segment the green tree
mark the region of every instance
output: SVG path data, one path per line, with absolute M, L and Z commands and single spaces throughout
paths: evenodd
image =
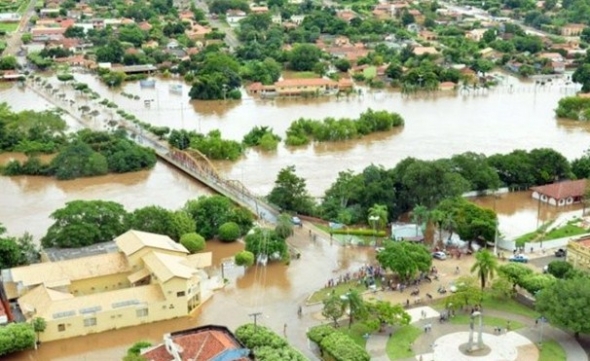
M 66 203 L 66 206 L 55 211 L 49 216 L 55 221 L 49 228 L 46 235 L 41 240 L 41 244 L 45 247 L 73 248 L 91 245 L 97 243 L 110 241 L 127 230 L 127 213 L 121 204 L 109 201 L 92 200 L 88 201 L 81 200 L 77 200 Z
M 322 316 L 329 320 L 333 322 L 335 327 L 339 327 L 338 321 L 344 314 L 345 306 L 346 306 L 342 298 L 334 292 L 331 292 L 323 301 Z
M 522 283 L 521 287 L 528 291 L 530 294 L 535 295 L 539 292 L 546 289 L 550 286 L 555 283 L 556 279 L 553 275 L 549 274 L 533 274 L 523 278 L 521 282 Z
M 291 220 L 291 216 L 287 213 L 283 213 L 279 215 L 277 224 L 275 227 L 275 232 L 281 237 L 285 239 L 289 238 L 293 233 L 293 224 Z
M 9 237 L 6 233 L 5 227 L 4 229 L 0 223 L 0 269 L 7 269 L 26 264 L 27 260 L 17 242 L 17 239 L 13 237 Z
M 566 261 L 557 260 L 550 262 L 548 265 L 547 272 L 552 275 L 556 278 L 561 279 L 565 278 L 568 273 L 573 269 L 573 266 L 569 263 Z
M 587 321 L 590 317 L 590 308 L 587 307 L 587 300 L 590 299 L 590 278 L 584 277 L 569 279 L 559 280 L 537 294 L 535 306 L 536 310 L 546 317 L 552 324 L 573 331 L 576 337 L 581 333 L 590 333 L 590 325 Z
M 319 62 L 321 54 L 321 50 L 314 45 L 308 44 L 296 44 L 293 48 L 288 55 L 289 62 L 289 66 L 292 70 L 299 71 L 312 71 L 315 65 Z
M 492 295 L 498 299 L 504 299 L 511 298 L 515 293 L 512 284 L 506 278 L 499 277 L 494 280 L 491 287 L 491 291 Z
M 235 264 L 239 266 L 249 267 L 253 265 L 255 260 L 255 257 L 253 253 L 245 250 L 238 252 L 234 257 Z
M 0 70 L 12 70 L 17 68 L 18 66 L 18 62 L 16 58 L 16 57 L 8 55 L 9 56 L 6 56 L 0 57 Z
M 153 345 L 148 341 L 139 341 L 134 344 L 128 349 L 123 361 L 145 361 L 145 357 L 144 359 L 140 354 L 142 349 L 148 348 Z
M 407 325 L 411 322 L 411 317 L 404 309 L 401 304 L 396 304 L 394 305 L 388 301 L 376 300 L 377 301 L 364 302 L 367 308 L 368 318 L 365 322 L 372 330 L 380 330 L 382 327 L 387 325 L 392 326 L 402 326 Z
M 305 179 L 297 176 L 295 172 L 295 166 L 289 166 L 280 170 L 275 181 L 275 185 L 268 196 L 268 200 L 279 207 L 283 210 L 292 211 L 299 213 L 308 214 L 312 211 L 313 206 L 313 202 L 307 190 Z
M 195 200 L 191 200 L 187 202 L 184 208 L 186 212 L 191 215 L 194 220 L 196 225 L 195 229 L 207 240 L 212 239 L 217 233 L 220 226 L 227 222 L 235 222 L 240 226 L 241 234 L 246 233 L 252 225 L 252 215 L 248 212 L 238 207 L 234 206 L 232 202 L 226 197 L 218 195 L 212 196 L 202 196 Z
M 246 245 L 245 249 L 254 254 L 256 258 L 263 255 L 270 256 L 277 255 L 278 258 L 285 259 L 288 255 L 288 250 L 287 245 L 284 239 L 278 236 L 274 230 L 257 228 L 253 232 L 249 233 L 244 240 Z
M 25 44 L 30 44 L 28 43 L 32 42 L 33 38 L 31 33 L 23 33 L 21 36 L 21 41 Z
M 392 241 L 387 241 L 383 250 L 378 253 L 376 257 L 378 262 L 385 268 L 390 270 L 399 276 L 402 281 L 407 282 L 419 272 L 428 272 L 432 264 L 432 257 L 429 251 L 424 245 L 417 243 L 401 241 L 402 242 Z
M 368 222 L 375 226 L 379 229 L 384 228 L 388 221 L 388 211 L 386 205 L 376 204 L 372 206 L 374 207 L 369 208 L 368 213 Z
M 45 331 L 47 326 L 46 320 L 44 318 L 40 317 L 36 317 L 31 320 L 31 324 L 35 333 L 37 334 L 37 337 L 36 342 L 39 343 L 39 334 Z
M 498 262 L 496 257 L 487 249 L 483 249 L 478 251 L 475 256 L 476 260 L 471 269 L 471 273 L 475 273 L 478 277 L 480 279 L 482 292 L 486 286 L 486 282 L 494 278 L 498 267 Z
M 138 208 L 129 215 L 128 220 L 129 227 L 136 230 L 158 234 L 166 235 L 172 238 L 177 235 L 172 219 L 172 211 L 163 208 L 159 206 L 147 206 L 142 208 Z M 194 227 L 193 229 L 188 229 L 182 234 L 194 231 Z
M 224 242 L 232 242 L 238 239 L 241 235 L 240 228 L 238 224 L 234 222 L 226 222 L 219 227 L 218 234 L 219 239 Z
M 57 156 L 51 160 L 50 166 L 57 179 L 64 180 L 97 175 L 102 175 L 108 173 L 108 164 L 106 159 L 102 154 L 95 152 L 88 144 L 78 141 L 76 141 L 62 149 Z
M 74 80 L 74 76 L 72 74 L 66 73 L 61 73 L 56 76 L 58 80 L 65 83 L 70 81 Z
M 348 327 L 351 328 L 354 321 L 357 320 L 362 320 L 367 318 L 368 312 L 366 304 L 361 295 L 356 289 L 351 289 L 343 296 L 345 305 L 347 307 L 347 311 L 349 318 L 349 322 Z
M 180 242 L 191 254 L 200 252 L 205 249 L 206 245 L 206 241 L 202 236 L 194 232 L 183 234 L 180 238 Z
M 471 304 L 480 303 L 483 296 L 482 291 L 478 284 L 478 279 L 474 277 L 470 276 L 462 276 L 457 279 L 455 283 L 457 291 L 450 296 L 449 295 L 448 302 L 457 305 L 461 305 L 465 307 Z
M 585 93 L 590 92 L 590 63 L 585 63 L 577 67 L 572 76 L 573 81 L 582 85 L 581 91 Z
M 513 289 L 516 289 L 516 286 L 521 286 L 523 279 L 533 274 L 532 270 L 524 265 L 516 263 L 508 263 L 502 265 L 498 267 L 498 272 L 500 276 L 507 279 L 513 285 Z
M 28 323 L 11 323 L 0 328 L 0 356 L 2 356 L 16 352 L 29 349 L 33 347 L 36 341 L 36 336 L 33 327 Z

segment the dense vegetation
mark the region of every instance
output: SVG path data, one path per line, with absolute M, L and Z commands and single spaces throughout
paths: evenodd
M 253 232 L 249 233 L 244 240 L 246 245 L 245 250 L 252 253 L 256 258 L 266 255 L 272 260 L 286 260 L 288 257 L 288 247 L 284 236 L 280 235 L 274 230 L 262 228 L 255 228 Z
M 192 131 L 183 130 L 172 130 L 168 138 L 168 141 L 170 145 L 181 150 L 192 148 L 198 150 L 210 159 L 219 160 L 236 160 L 243 154 L 243 148 L 241 144 L 235 141 L 223 139 L 219 130 L 213 130 L 206 135 Z
M 320 346 L 322 353 L 336 361 L 370 361 L 370 356 L 366 350 L 354 342 L 352 338 L 328 325 L 322 325 L 311 328 L 307 333 L 308 338 Z
M 291 124 L 287 132 L 286 144 L 295 146 L 308 144 L 313 139 L 317 141 L 339 141 L 357 138 L 375 132 L 388 131 L 395 127 L 402 126 L 404 122 L 403 118 L 398 114 L 385 111 L 375 111 L 369 109 L 360 115 L 358 119 L 351 119 L 343 118 L 337 120 L 333 118 L 326 118 L 322 121 L 313 120 L 301 118 Z
M 305 180 L 297 176 L 294 167 L 286 167 L 279 172 L 273 188 L 268 196 L 268 200 L 285 210 L 319 216 L 323 218 L 347 224 L 362 223 L 366 222 L 368 210 L 376 204 L 384 205 L 388 211 L 388 220 L 393 220 L 420 205 L 432 210 L 443 200 L 457 197 L 468 191 L 481 191 L 503 187 L 526 189 L 532 186 L 547 184 L 555 181 L 576 178 L 585 178 L 590 176 L 590 156 L 586 154 L 570 163 L 563 155 L 552 149 L 540 148 L 529 151 L 517 150 L 507 154 L 484 155 L 471 152 L 455 155 L 448 159 L 430 160 L 421 160 L 409 157 L 399 162 L 394 168 L 389 169 L 372 164 L 359 173 L 348 171 L 340 172 L 334 183 L 326 190 L 321 203 L 316 205 L 307 190 Z
M 13 237 L 8 235 L 6 230 L 0 222 L 0 270 L 37 262 L 40 256 L 38 247 L 33 242 L 32 236 L 27 233 L 20 237 Z
M 256 360 L 263 361 L 274 361 L 278 360 L 285 361 L 305 361 L 306 359 L 301 353 L 289 345 L 286 340 L 278 335 L 268 328 L 264 326 L 250 324 L 246 324 L 237 328 L 235 332 L 237 339 L 253 352 Z
M 264 150 L 270 151 L 276 149 L 281 139 L 278 135 L 274 134 L 272 128 L 265 126 L 256 126 L 249 131 L 244 137 L 242 142 L 245 147 L 259 147 Z
M 28 323 L 12 323 L 7 325 L 0 327 L 0 356 L 3 356 L 15 352 L 31 349 L 34 345 L 36 341 L 35 333 L 33 327 Z
M 229 199 L 218 195 L 209 197 L 204 196 L 197 199 L 188 201 L 184 208 L 179 210 L 168 210 L 158 206 L 148 206 L 129 212 L 120 204 L 115 202 L 98 200 L 88 201 L 78 200 L 67 203 L 65 207 L 55 211 L 50 215 L 54 222 L 40 242 L 45 247 L 75 248 L 112 240 L 129 229 L 144 231 L 166 235 L 177 241 L 182 240 L 184 235 L 198 233 L 184 238 L 185 243 L 189 244 L 191 253 L 202 249 L 201 236 L 208 240 L 218 234 L 220 226 L 227 222 L 233 222 L 238 226 L 237 231 L 232 227 L 231 236 L 244 235 L 253 225 L 253 216 L 248 210 L 235 206 Z
M 575 96 L 561 98 L 558 103 L 558 107 L 554 110 L 557 117 L 577 120 L 590 120 L 590 98 Z

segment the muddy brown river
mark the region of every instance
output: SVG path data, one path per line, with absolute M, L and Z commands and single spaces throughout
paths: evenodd
M 486 153 L 507 152 L 517 148 L 552 147 L 571 159 L 580 155 L 590 146 L 590 124 L 554 119 L 553 112 L 558 100 L 576 90 L 560 82 L 541 88 L 509 78 L 495 90 L 478 94 L 426 96 L 407 98 L 397 93 L 365 91 L 362 96 L 342 99 L 302 99 L 267 101 L 246 97 L 240 102 L 189 102 L 186 86 L 182 96 L 169 93 L 169 84 L 176 81 L 159 79 L 156 89 L 141 89 L 137 83 L 125 85 L 125 92 L 139 96 L 139 100 L 129 99 L 108 89 L 88 75 L 75 74 L 76 78 L 138 117 L 155 125 L 189 129 L 205 132 L 218 128 L 224 137 L 239 140 L 254 126 L 270 126 L 282 137 L 290 123 L 298 118 L 355 117 L 368 108 L 398 112 L 407 120 L 404 128 L 377 134 L 353 141 L 312 145 L 307 147 L 291 148 L 280 145 L 276 152 L 249 151 L 236 163 L 215 162 L 218 170 L 229 178 L 239 180 L 257 194 L 269 193 L 279 169 L 296 164 L 298 174 L 306 179 L 311 194 L 318 197 L 332 183 L 339 172 L 348 169 L 359 171 L 372 163 L 392 167 L 400 160 L 409 156 L 425 159 L 435 159 L 466 151 Z M 294 242 L 302 249 L 303 259 L 290 265 L 271 265 L 263 273 L 252 270 L 232 269 L 226 271 L 230 286 L 218 293 L 192 318 L 169 321 L 42 345 L 41 350 L 10 357 L 11 360 L 119 360 L 127 347 L 139 339 L 161 340 L 162 333 L 207 323 L 220 323 L 233 327 L 251 321 L 247 314 L 263 310 L 262 322 L 280 333 L 284 323 L 296 324 L 296 309 L 314 289 L 321 287 L 331 275 L 370 262 L 373 256 L 370 250 L 357 250 L 331 245 L 326 241 L 311 243 L 303 233 Z M 152 203 L 168 208 L 179 208 L 188 200 L 211 192 L 207 189 L 161 162 L 153 170 L 121 175 L 113 175 L 64 182 L 38 177 L 0 177 L 0 220 L 12 235 L 20 235 L 27 230 L 39 239 L 51 223 L 49 215 L 68 201 L 76 199 L 100 199 L 121 202 L 129 211 Z M 552 218 L 557 210 L 550 208 L 539 209 L 527 191 L 477 201 L 500 213 L 500 231 L 511 238 L 533 229 L 537 226 L 537 213 L 544 220 Z M 8 101 L 15 110 L 46 108 L 49 104 L 31 92 L 12 87 L 2 87 L 0 91 L 0 101 Z M 209 242 L 208 249 L 214 252 L 215 261 L 232 255 L 242 246 L 238 243 L 228 245 Z M 304 337 L 299 335 L 292 340 L 300 349 L 306 346 Z M 0 163 L 19 155 L 0 154 Z M 67 122 L 79 128 L 71 118 Z M 144 105 L 146 99 L 151 104 L 149 108 Z

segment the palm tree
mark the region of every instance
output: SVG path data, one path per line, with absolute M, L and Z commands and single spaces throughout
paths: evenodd
M 417 224 L 416 231 L 416 236 L 418 236 L 418 227 L 422 228 L 423 227 L 425 223 L 427 223 L 430 217 L 430 213 L 427 207 L 422 205 L 419 205 L 415 206 L 411 213 L 411 218 L 413 223 Z
M 369 223 L 376 222 L 379 228 L 383 228 L 387 224 L 388 216 L 388 210 L 386 205 L 374 204 L 373 207 L 369 208 L 368 213 L 368 217 Z
M 357 290 L 350 289 L 348 293 L 344 296 L 346 297 L 345 304 L 348 308 L 349 318 L 349 328 L 350 328 L 355 319 L 362 319 L 366 314 L 366 306 L 364 301 L 361 296 Z
M 476 261 L 471 270 L 472 273 L 476 273 L 480 279 L 481 283 L 481 290 L 485 289 L 486 281 L 493 279 L 498 267 L 498 262 L 494 255 L 487 249 L 483 249 L 475 254 Z

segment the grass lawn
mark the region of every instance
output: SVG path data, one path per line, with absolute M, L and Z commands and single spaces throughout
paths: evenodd
M 324 288 L 313 293 L 309 299 L 308 299 L 307 303 L 311 303 L 322 302 L 331 292 L 335 292 L 337 296 L 338 295 L 343 295 L 351 289 L 357 290 L 360 294 L 361 293 L 367 290 L 364 284 L 360 284 L 355 280 L 345 283 L 343 283 L 334 287 L 328 288 Z M 377 287 L 380 288 L 380 280 L 376 280 Z
M 507 319 L 485 316 L 484 314 L 483 321 L 484 326 L 491 326 L 505 328 L 507 324 Z M 458 314 L 450 319 L 450 324 L 470 324 L 470 315 L 462 314 Z M 511 321 L 510 329 L 513 330 L 523 328 L 526 326 L 516 321 L 512 320 Z M 478 320 L 475 320 L 476 324 L 478 323 Z
M 287 72 L 284 74 L 285 78 L 298 79 L 300 79 L 319 78 L 319 74 L 309 71 L 304 71 L 300 72 Z
M 575 224 L 569 223 L 563 226 L 552 230 L 545 234 L 544 240 L 551 240 L 565 237 L 578 235 L 583 234 L 589 231 Z
M 355 343 L 364 348 L 365 348 L 366 344 L 366 340 L 363 336 L 368 333 L 369 335 L 372 331 L 367 326 L 367 325 L 362 322 L 354 322 L 349 329 L 348 325 L 337 328 L 337 330 L 347 335 L 353 339 Z
M 485 313 L 486 308 L 497 310 L 505 312 L 525 316 L 534 319 L 540 316 L 536 311 L 528 307 L 521 304 L 515 300 L 511 299 L 499 299 L 495 298 L 488 294 L 483 293 L 485 294 L 481 303 Z M 433 302 L 433 307 L 441 310 L 446 307 L 446 298 L 442 298 Z
M 540 356 L 539 361 L 566 361 L 566 356 L 565 352 L 559 343 L 555 341 L 551 340 L 552 341 L 547 341 L 542 343 L 542 347 L 540 349 Z
M 411 325 L 407 325 L 397 329 L 389 339 L 386 346 L 386 352 L 390 360 L 393 360 L 414 357 L 414 353 L 410 346 L 422 333 L 420 329 L 416 327 Z
M 17 23 L 0 23 L 0 30 L 3 30 L 7 32 L 13 32 L 17 30 L 19 24 Z

